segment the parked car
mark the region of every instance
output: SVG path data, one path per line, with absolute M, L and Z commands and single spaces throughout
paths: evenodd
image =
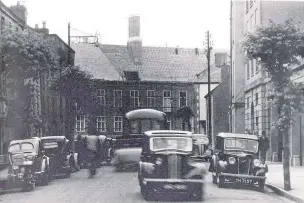
M 150 200 L 156 196 L 169 195 L 181 195 L 188 198 L 199 201 L 202 200 L 203 196 L 204 177 L 208 170 L 204 163 L 197 163 L 192 157 L 192 150 L 193 146 L 192 139 L 193 134 L 191 132 L 185 131 L 159 130 L 161 131 L 148 131 L 144 133 L 142 151 L 140 159 L 138 177 L 141 193 L 146 200 Z
M 207 136 L 203 134 L 193 134 L 192 138 L 193 140 L 193 155 L 192 157 L 196 159 L 198 161 L 202 161 L 206 162 L 210 160 L 211 158 L 211 154 L 207 154 L 206 151 L 208 148 L 209 140 Z
M 225 133 L 219 133 L 216 137 L 215 151 L 214 151 L 210 165 L 209 171 L 212 172 L 213 183 L 217 183 L 219 187 L 223 187 L 226 184 L 249 185 L 251 186 L 258 185 L 261 190 L 265 189 L 264 188 L 266 176 L 264 175 L 268 172 L 268 168 L 266 164 L 262 164 L 258 157 L 258 151 L 259 147 L 258 138 L 256 135 L 243 134 Z
M 50 157 L 50 170 L 53 177 L 64 176 L 67 178 L 69 178 L 73 169 L 74 168 L 79 169 L 78 164 L 77 158 L 77 154 L 73 153 L 71 153 L 70 149 L 69 140 L 64 136 L 47 136 L 41 138 L 46 155 Z
M 8 148 L 10 165 L 9 167 L 8 182 L 7 189 L 11 188 L 15 186 L 20 187 L 25 191 L 29 191 L 35 189 L 36 183 L 40 183 L 47 186 L 50 180 L 49 159 L 44 153 L 40 138 L 29 138 L 31 139 L 15 140 L 11 141 Z

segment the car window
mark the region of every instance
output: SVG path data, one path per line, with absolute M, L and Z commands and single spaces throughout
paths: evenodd
M 21 144 L 14 144 L 10 146 L 8 151 L 11 152 L 17 151 L 21 150 L 20 145 Z
M 34 149 L 34 145 L 31 143 L 22 143 L 21 145 L 21 149 L 24 150 L 30 150 Z
M 151 150 L 155 151 L 159 150 L 172 149 L 188 151 L 191 151 L 192 149 L 192 139 L 190 138 L 172 137 L 162 137 L 160 138 L 152 138 L 151 143 Z
M 243 139 L 235 138 L 230 138 L 225 140 L 225 149 L 236 150 L 241 150 L 248 151 L 256 153 L 258 150 L 258 141 L 254 140 Z

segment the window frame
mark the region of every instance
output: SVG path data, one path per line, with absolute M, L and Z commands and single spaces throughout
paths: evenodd
M 97 132 L 106 132 L 106 127 L 107 129 L 106 122 L 106 116 L 97 116 L 96 120 L 96 124 Z M 100 128 L 99 126 L 100 123 Z
M 106 93 L 105 89 L 98 89 L 97 92 L 97 98 L 98 96 L 99 103 L 101 106 L 105 106 L 106 104 Z
M 113 103 L 114 107 L 122 107 L 122 90 L 116 89 L 113 91 L 114 96 L 113 94 L 114 98 L 114 105 Z M 116 102 L 116 92 L 120 92 L 120 101 Z M 119 104 L 116 104 L 117 103 Z
M 139 94 L 139 90 L 130 90 L 130 106 L 135 107 L 139 107 L 140 105 L 140 101 L 139 97 L 140 98 Z M 131 94 L 134 93 L 134 95 Z M 137 97 L 136 95 L 137 92 Z
M 179 91 L 179 107 L 183 107 L 187 106 L 187 101 L 188 103 L 187 99 L 187 95 L 188 97 L 187 92 L 188 91 Z M 181 106 L 181 100 L 184 99 L 185 99 L 185 105 L 183 106 Z M 181 97 L 181 93 L 186 93 L 185 96 L 186 97 Z
M 86 122 L 85 115 L 83 114 L 79 115 L 77 115 L 76 118 L 76 132 L 85 132 L 86 126 Z M 78 129 L 78 125 L 79 123 L 79 127 Z M 83 127 L 82 129 L 82 125 L 83 123 Z M 77 118 L 79 117 L 80 119 Z
M 147 107 L 155 107 L 155 90 L 147 90 Z M 148 93 L 154 93 L 152 94 L 154 96 L 151 96 L 151 94 Z
M 172 111 L 171 107 L 172 109 L 172 101 L 171 103 L 172 98 L 172 94 L 171 90 L 163 90 L 163 111 L 166 112 L 170 112 Z M 168 94 L 168 91 L 170 96 L 169 97 L 165 96 L 166 91 Z M 165 102 L 165 101 L 169 101 L 170 102 Z M 168 106 L 165 104 L 169 104 Z
M 113 123 L 114 127 L 113 125 L 114 129 L 113 128 L 114 132 L 122 132 L 123 130 L 123 121 L 122 116 L 114 116 L 114 122 Z M 118 127 L 117 129 L 116 126 L 117 122 L 119 126 L 120 125 L 119 129 Z M 115 119 L 119 118 L 119 120 L 118 121 Z

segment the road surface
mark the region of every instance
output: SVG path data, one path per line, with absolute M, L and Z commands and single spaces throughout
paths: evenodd
M 136 172 L 115 172 L 112 167 L 104 167 L 98 170 L 98 173 L 95 178 L 89 179 L 87 170 L 83 169 L 80 171 L 72 174 L 71 178 L 67 179 L 58 179 L 51 182 L 48 186 L 36 187 L 34 191 L 23 193 L 25 192 L 17 192 L 0 194 L 0 203 L 71 203 L 95 203 L 99 202 L 106 203 L 139 203 L 146 202 L 141 195 Z M 247 203 L 251 202 L 264 203 L 292 203 L 288 200 L 277 196 L 270 191 L 266 190 L 266 193 L 261 193 L 256 191 L 239 189 L 219 188 L 215 185 L 211 183 L 210 173 L 206 179 L 207 183 L 205 188 L 206 194 L 203 202 L 226 203 Z

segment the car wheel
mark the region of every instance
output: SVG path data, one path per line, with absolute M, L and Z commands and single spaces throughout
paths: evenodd
M 195 202 L 196 201 L 202 201 L 203 199 L 203 187 L 201 186 L 197 188 L 196 189 L 192 194 L 191 192 L 192 198 Z

